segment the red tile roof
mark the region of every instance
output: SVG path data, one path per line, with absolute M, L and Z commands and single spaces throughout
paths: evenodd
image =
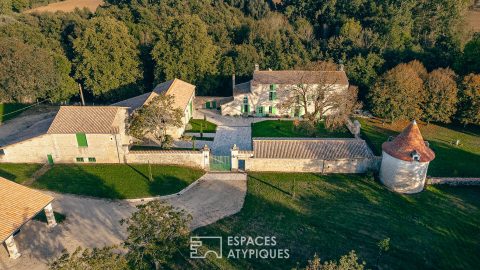
M 419 162 L 429 162 L 435 158 L 435 154 L 426 144 L 422 136 L 417 124 L 414 119 L 394 140 L 386 142 L 382 144 L 382 150 L 388 154 L 398 159 L 406 161 L 413 161 L 412 154 L 416 152 L 420 157 Z
M 38 191 L 13 182 L 4 178 L 0 177 L 0 243 L 2 243 L 19 228 L 24 224 L 31 219 L 38 213 L 44 209 L 48 204 L 52 202 L 54 198 Z

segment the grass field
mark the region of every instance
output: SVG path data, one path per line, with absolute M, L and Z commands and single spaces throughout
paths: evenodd
M 429 141 L 431 147 L 434 151 L 437 157 L 429 165 L 428 175 L 435 176 L 470 177 L 480 177 L 480 127 L 471 127 L 465 128 L 453 125 L 443 126 L 432 124 L 427 125 L 423 123 L 419 123 L 419 127 L 425 140 Z M 382 125 L 381 121 L 377 119 L 358 119 L 362 126 L 362 135 L 367 141 L 377 155 L 381 155 L 381 144 L 387 140 L 389 136 L 396 135 L 409 123 L 404 121 L 393 124 L 388 124 Z M 457 139 L 460 140 L 460 145 L 455 147 L 454 143 Z
M 188 132 L 200 132 L 201 130 L 201 125 L 203 125 L 203 132 L 206 133 L 215 133 L 216 131 L 217 125 L 208 121 L 206 121 L 202 119 L 191 119 L 189 123 L 190 124 L 192 128 L 188 130 L 185 131 Z
M 315 136 L 310 136 L 301 130 L 294 128 L 293 121 L 287 120 L 268 120 L 252 124 L 252 137 L 308 137 L 331 138 L 352 138 L 353 136 L 346 129 L 338 131 L 331 132 L 325 129 L 323 123 L 320 123 L 317 131 Z
M 59 11 L 66 12 L 72 12 L 77 8 L 81 9 L 86 8 L 92 12 L 95 12 L 98 7 L 105 2 L 102 0 L 66 0 L 38 7 L 25 11 L 25 13 L 44 12 L 55 12 Z
M 26 104 L 12 103 L 2 103 L 4 104 L 0 104 L 0 123 L 4 122 L 17 116 L 23 112 L 25 110 L 20 110 L 30 105 Z
M 0 177 L 3 177 L 7 179 L 21 184 L 22 183 L 29 179 L 37 170 L 41 168 L 42 164 L 16 164 L 0 163 Z
M 290 250 L 291 259 L 272 259 L 268 260 L 254 259 L 224 259 L 192 260 L 185 262 L 190 267 L 199 267 L 211 269 L 291 269 L 297 266 L 304 267 L 316 252 L 324 260 L 336 259 L 352 250 L 356 250 L 360 258 L 366 261 L 368 269 L 376 269 L 375 264 L 378 251 L 377 244 L 381 239 L 390 238 L 390 250 L 381 257 L 379 269 L 476 269 L 480 263 L 480 187 L 465 187 L 431 186 L 421 193 L 414 195 L 401 195 L 389 191 L 370 177 L 359 175 L 334 175 L 324 176 L 311 174 L 254 173 L 249 175 L 248 190 L 244 207 L 239 213 L 208 226 L 196 230 L 193 234 L 208 236 L 223 236 L 224 241 L 223 254 L 228 254 L 230 248 L 226 240 L 226 236 L 275 236 L 277 244 L 275 248 Z M 292 197 L 294 178 L 296 183 L 295 198 Z
M 105 198 L 119 199 L 148 197 L 158 195 L 166 195 L 175 193 L 183 189 L 203 175 L 204 171 L 198 169 L 176 166 L 151 165 L 152 171 L 153 181 L 149 181 L 149 170 L 148 165 L 144 164 L 127 165 L 109 164 L 97 164 L 95 165 L 56 165 L 31 185 L 36 188 L 43 189 L 64 193 L 67 193 Z

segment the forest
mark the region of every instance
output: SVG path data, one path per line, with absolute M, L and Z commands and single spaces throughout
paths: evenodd
M 107 104 L 151 90 L 155 84 L 176 77 L 197 85 L 197 95 L 231 96 L 231 75 L 236 74 L 237 82 L 249 80 L 257 62 L 261 69 L 303 69 L 313 62 L 326 61 L 344 65 L 351 84 L 358 86 L 363 108 L 382 118 L 392 121 L 416 117 L 428 121 L 448 123 L 452 121 L 480 125 L 480 35 L 466 31 L 464 19 L 471 0 L 286 0 L 282 1 L 246 0 L 109 0 L 94 13 L 84 10 L 67 13 L 22 14 L 21 11 L 38 4 L 39 0 L 9 0 L 0 2 L 0 103 L 29 103 L 41 100 L 64 104 L 78 101 L 79 86 L 84 90 L 87 101 Z

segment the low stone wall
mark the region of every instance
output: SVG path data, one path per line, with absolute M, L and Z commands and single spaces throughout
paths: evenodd
M 136 150 L 134 151 L 130 151 L 126 156 L 126 163 L 146 163 L 157 164 L 174 165 L 178 165 L 201 168 L 203 169 L 205 168 L 205 164 L 203 155 L 201 151 L 175 150 Z
M 430 185 L 442 184 L 453 185 L 480 185 L 480 178 L 465 178 L 445 177 L 431 177 L 427 178 L 427 184 Z
M 284 172 L 306 172 L 329 173 L 364 173 L 370 170 L 378 170 L 379 166 L 379 160 L 376 156 L 375 158 L 361 159 L 328 160 L 306 159 L 277 159 L 255 158 L 245 158 L 245 171 L 261 171 Z

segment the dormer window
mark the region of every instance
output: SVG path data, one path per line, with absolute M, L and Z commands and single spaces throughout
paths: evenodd
M 412 150 L 411 156 L 413 161 L 420 161 L 421 156 L 415 149 L 413 152 Z

